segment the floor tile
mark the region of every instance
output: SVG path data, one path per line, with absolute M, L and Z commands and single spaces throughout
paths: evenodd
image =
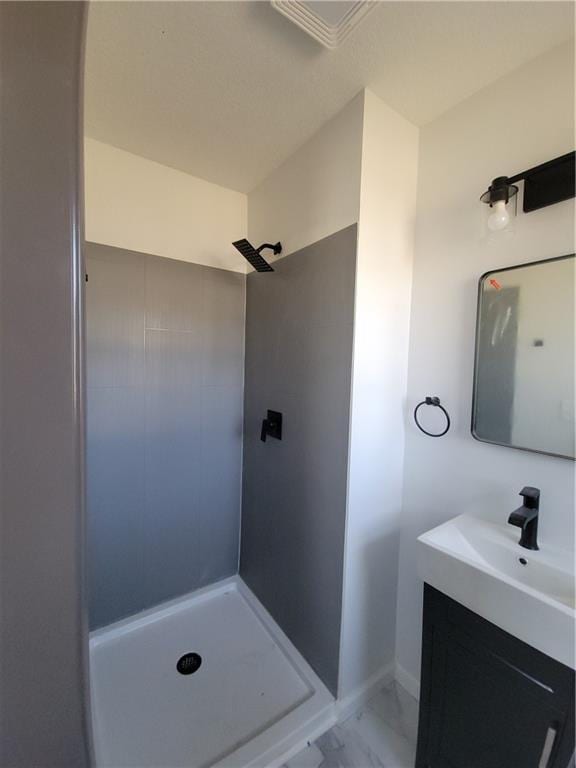
M 380 690 L 373 699 L 369 702 L 368 707 L 378 714 L 385 722 L 411 742 L 415 744 L 417 735 L 418 719 L 418 702 L 397 683 L 394 681 Z
M 284 768 L 414 768 L 418 715 L 418 702 L 400 686 L 395 681 L 384 687 L 361 709 L 342 723 L 334 727 L 289 762 Z
M 347 725 L 343 724 L 335 727 L 318 739 L 316 743 L 324 756 L 324 760 L 319 768 L 387 768 L 365 743 L 360 735 Z
M 309 745 L 285 764 L 282 768 L 319 768 L 324 759 L 324 756 L 316 744 Z
M 413 744 L 367 706 L 344 724 L 348 731 L 357 736 L 359 741 L 387 768 L 414 768 L 415 752 Z M 363 768 L 360 765 L 354 768 Z

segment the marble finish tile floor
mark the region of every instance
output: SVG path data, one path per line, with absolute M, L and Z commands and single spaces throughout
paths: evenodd
M 418 702 L 397 683 L 393 681 L 380 690 L 373 698 L 356 713 L 333 728 L 290 760 L 283 768 L 410 768 L 414 767 L 418 716 Z

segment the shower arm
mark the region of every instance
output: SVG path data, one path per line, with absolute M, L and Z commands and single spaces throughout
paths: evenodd
M 262 250 L 267 249 L 272 250 L 275 255 L 280 254 L 282 249 L 280 241 L 275 244 L 264 243 L 255 250 L 260 254 Z

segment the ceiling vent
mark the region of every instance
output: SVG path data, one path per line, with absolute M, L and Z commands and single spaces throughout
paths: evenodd
M 347 38 L 350 33 L 360 22 L 377 4 L 377 0 L 357 0 L 353 3 L 342 0 L 271 0 L 272 6 L 328 49 L 335 49 Z

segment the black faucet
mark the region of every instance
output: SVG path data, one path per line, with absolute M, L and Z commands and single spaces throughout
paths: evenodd
M 508 523 L 521 528 L 520 546 L 532 550 L 538 550 L 537 537 L 540 490 L 533 487 L 524 487 L 520 493 L 524 500 L 524 504 L 509 515 Z

